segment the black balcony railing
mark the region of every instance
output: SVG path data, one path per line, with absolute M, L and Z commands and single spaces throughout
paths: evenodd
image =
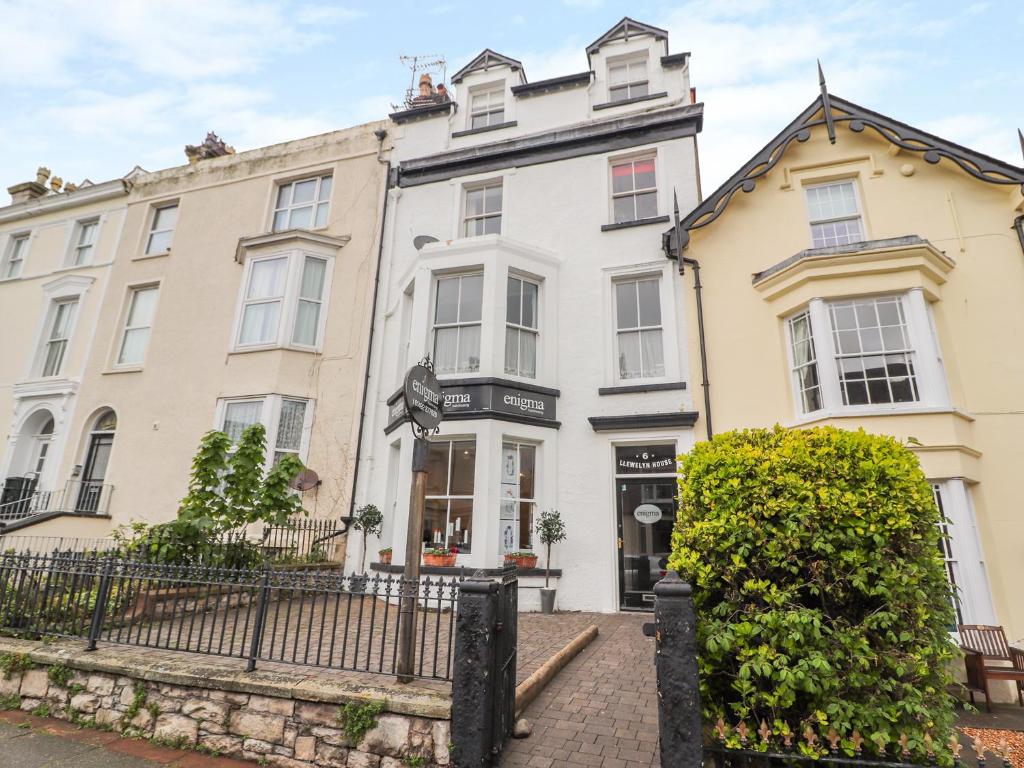
M 52 490 L 35 489 L 28 493 L 6 501 L 0 505 L 0 523 L 5 524 L 21 520 L 36 515 L 52 512 L 66 512 L 80 514 L 106 515 L 109 511 L 110 500 L 114 489 L 113 485 L 95 481 L 68 480 L 63 488 Z

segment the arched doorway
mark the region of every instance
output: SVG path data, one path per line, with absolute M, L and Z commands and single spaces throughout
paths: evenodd
M 46 471 L 54 437 L 55 422 L 52 412 L 45 408 L 40 408 L 25 419 L 18 433 L 10 463 L 0 496 L 0 518 L 21 517 L 33 504 L 33 495 L 50 487 Z
M 106 409 L 98 414 L 94 420 L 88 436 L 87 446 L 74 511 L 82 513 L 90 513 L 105 512 L 109 497 L 109 490 L 105 482 L 107 469 L 117 424 L 117 418 L 113 409 Z

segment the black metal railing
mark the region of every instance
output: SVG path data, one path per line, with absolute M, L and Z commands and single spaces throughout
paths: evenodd
M 244 659 L 250 671 L 261 661 L 391 675 L 396 673 L 401 598 L 414 595 L 419 599 L 415 677 L 451 680 L 458 580 L 426 577 L 414 582 L 397 577 L 344 576 L 336 570 L 227 569 L 202 566 L 178 566 L 124 559 L 115 554 L 94 552 L 45 555 L 0 553 L 0 628 L 9 633 L 31 637 L 57 636 L 87 639 L 91 649 L 103 642 Z
M 52 490 L 35 489 L 31 493 L 7 501 L 0 505 L 0 523 L 8 523 L 50 512 L 67 512 L 79 514 L 89 514 L 104 515 L 108 513 L 111 498 L 114 489 L 112 485 L 94 481 L 68 480 L 63 488 Z

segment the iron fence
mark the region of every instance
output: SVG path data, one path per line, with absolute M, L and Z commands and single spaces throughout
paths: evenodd
M 110 553 L 56 553 L 52 555 L 0 553 L 0 626 L 9 633 L 35 637 L 56 636 L 88 639 L 90 649 L 103 642 L 244 659 L 250 671 L 261 661 L 391 675 L 396 673 L 398 636 L 401 629 L 400 599 L 414 595 L 418 600 L 415 677 L 451 680 L 458 580 L 425 577 L 415 582 L 396 577 L 343 576 L 339 571 L 219 568 L 206 566 L 179 566 L 125 559 Z

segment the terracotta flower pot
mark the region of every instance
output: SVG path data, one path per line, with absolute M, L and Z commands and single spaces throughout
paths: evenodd
M 456 560 L 456 554 L 439 555 L 424 553 L 423 558 L 424 565 L 432 567 L 454 567 Z
M 380 563 L 386 565 L 390 565 L 392 561 L 392 551 L 388 551 L 379 552 Z
M 505 555 L 505 564 L 513 564 L 520 569 L 531 569 L 536 567 L 538 559 L 538 555 L 521 555 L 517 556 L 509 555 Z

